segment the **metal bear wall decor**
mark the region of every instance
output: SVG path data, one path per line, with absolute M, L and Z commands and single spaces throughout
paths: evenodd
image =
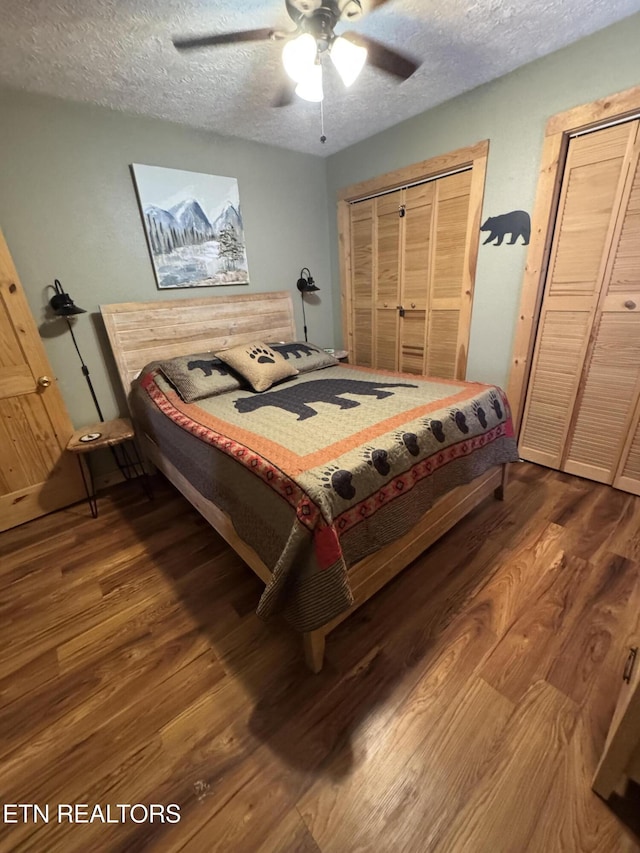
M 530 218 L 529 214 L 525 211 L 521 210 L 516 210 L 505 214 L 493 217 L 489 217 L 481 227 L 480 231 L 490 231 L 489 236 L 484 240 L 483 245 L 495 240 L 494 245 L 498 246 L 502 244 L 504 237 L 508 234 L 512 235 L 507 245 L 514 245 L 518 237 L 522 237 L 524 246 L 529 244 L 531 227 Z

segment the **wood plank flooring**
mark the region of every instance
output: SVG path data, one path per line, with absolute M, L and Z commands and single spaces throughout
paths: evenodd
M 282 623 L 265 625 L 253 614 L 263 585 L 171 486 L 160 480 L 151 503 L 131 484 L 118 485 L 100 497 L 97 521 L 82 504 L 0 534 L 0 802 L 50 805 L 50 822 L 0 823 L 0 851 L 224 851 L 228 853 L 325 853 L 454 851 L 458 853 L 626 853 L 639 850 L 640 798 L 636 789 L 607 805 L 591 792 L 590 783 L 613 711 L 628 645 L 640 629 L 640 498 L 526 463 L 513 466 L 506 502 L 487 501 L 328 637 L 325 670 L 313 677 L 304 666 L 299 638 Z M 57 823 L 57 805 L 179 804 L 181 822 Z

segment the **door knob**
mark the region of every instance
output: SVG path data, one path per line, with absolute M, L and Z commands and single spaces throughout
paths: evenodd
M 45 388 L 49 387 L 52 383 L 52 379 L 47 376 L 41 376 L 37 379 L 37 383 L 40 387 Z
M 636 303 L 632 300 L 628 300 L 624 302 L 624 307 L 630 310 L 632 310 L 636 308 Z

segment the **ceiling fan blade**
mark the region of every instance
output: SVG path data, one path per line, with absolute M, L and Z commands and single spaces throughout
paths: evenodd
M 277 93 L 272 102 L 272 107 L 277 108 L 288 106 L 293 102 L 294 98 L 296 85 L 292 80 L 288 79 L 287 81 L 283 81 Z
M 278 38 L 278 32 L 271 28 L 261 28 L 252 30 L 215 34 L 205 36 L 181 38 L 173 38 L 173 46 L 178 50 L 185 50 L 222 45 L 241 42 L 247 42 L 260 41 Z
M 368 51 L 368 63 L 396 77 L 406 80 L 418 69 L 419 64 L 407 56 L 386 46 L 377 40 L 359 33 L 349 32 L 341 34 L 342 36 L 357 45 L 366 47 Z
M 378 8 L 386 4 L 390 0 L 365 0 L 365 4 L 369 12 L 373 11 Z

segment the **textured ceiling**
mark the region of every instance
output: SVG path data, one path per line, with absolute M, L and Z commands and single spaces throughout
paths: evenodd
M 0 0 L 0 85 L 97 104 L 326 156 L 640 10 L 640 0 L 392 0 L 349 27 L 401 49 L 424 62 L 412 78 L 399 86 L 381 72 L 366 66 L 351 90 L 345 90 L 333 74 L 326 74 L 324 108 L 326 145 L 320 143 L 320 107 L 296 98 L 290 107 L 275 109 L 269 105 L 282 80 L 279 43 L 271 42 L 224 46 L 179 55 L 171 44 L 171 36 L 269 27 L 292 29 L 282 0 L 57 0 Z

